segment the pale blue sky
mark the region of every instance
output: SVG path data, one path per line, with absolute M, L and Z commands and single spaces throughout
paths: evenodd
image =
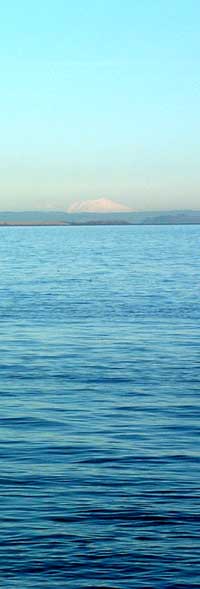
M 65 0 L 36 0 L 32 2 L 11 0 L 1 7 L 0 26 L 1 107 L 0 114 L 0 209 L 66 208 L 71 201 L 89 198 L 108 197 L 128 204 L 137 209 L 200 207 L 200 167 L 199 163 L 200 143 L 200 37 L 199 33 L 200 3 L 196 0 L 106 0 L 76 0 L 70 4 Z

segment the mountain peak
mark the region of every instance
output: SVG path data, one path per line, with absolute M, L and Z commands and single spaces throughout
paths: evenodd
M 98 212 L 99 213 L 104 213 L 125 212 L 129 212 L 132 210 L 128 206 L 115 202 L 112 200 L 104 198 L 98 198 L 100 199 L 92 200 L 94 199 L 89 200 L 81 201 L 73 203 L 68 209 L 68 213 L 90 212 L 94 213 Z

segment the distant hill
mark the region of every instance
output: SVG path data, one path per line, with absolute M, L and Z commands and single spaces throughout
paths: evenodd
M 173 225 L 200 224 L 200 210 L 183 210 L 181 211 L 156 211 L 126 212 L 122 211 L 116 212 L 79 212 L 69 213 L 61 211 L 16 211 L 0 212 L 0 226 L 11 225 L 97 225 L 117 225 L 121 224 L 142 225 Z
M 179 211 L 163 212 L 154 216 L 155 215 L 147 215 L 145 219 L 143 220 L 143 224 L 159 225 L 168 224 L 172 225 L 183 224 L 200 224 L 200 211 L 194 211 L 191 210 L 187 211 Z
M 78 213 L 80 212 L 99 213 L 126 212 L 130 212 L 132 210 L 127 206 L 113 201 L 113 200 L 102 198 L 94 200 L 87 200 L 73 203 L 68 209 L 68 213 Z

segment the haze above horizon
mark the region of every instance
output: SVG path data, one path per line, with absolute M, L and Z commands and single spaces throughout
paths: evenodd
M 199 71 L 200 46 L 199 29 L 200 6 L 197 0 L 154 1 L 146 0 L 137 3 L 127 0 L 122 4 L 119 0 L 101 1 L 78 0 L 70 5 L 63 0 L 28 3 L 23 0 L 2 5 L 0 29 L 1 97 L 0 182 L 0 210 L 67 209 L 72 202 L 101 197 L 114 200 L 135 209 L 200 208 L 200 178 L 199 155 L 200 132 L 199 109 L 200 94 Z

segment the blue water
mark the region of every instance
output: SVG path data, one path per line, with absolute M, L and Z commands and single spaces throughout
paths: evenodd
M 0 233 L 0 513 L 1 526 L 0 547 L 0 588 L 99 589 L 186 589 L 199 587 L 199 430 L 199 331 L 200 309 L 199 285 L 200 271 L 200 226 L 158 227 L 63 227 L 1 228 Z

